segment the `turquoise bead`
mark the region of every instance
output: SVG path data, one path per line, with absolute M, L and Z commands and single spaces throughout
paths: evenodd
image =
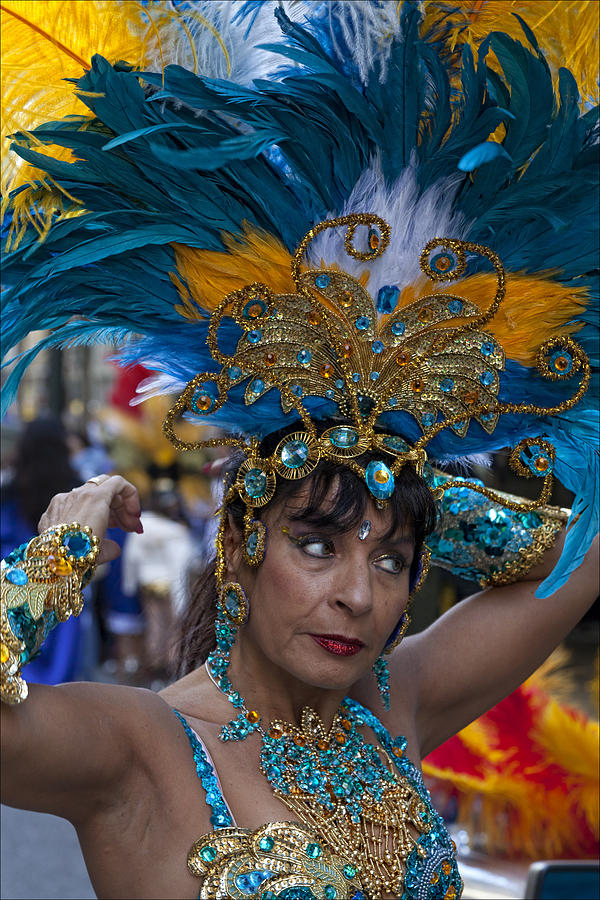
M 319 844 L 315 843 L 309 843 L 305 849 L 305 852 L 308 857 L 315 859 L 322 855 L 322 849 Z

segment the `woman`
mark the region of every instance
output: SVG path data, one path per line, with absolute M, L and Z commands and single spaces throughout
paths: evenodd
M 11 556 L 3 573 L 5 666 L 7 802 L 58 812 L 76 824 L 94 885 L 101 896 L 313 897 L 457 897 L 462 889 L 450 839 L 426 795 L 417 768 L 420 758 L 519 684 L 579 619 L 593 598 L 595 504 L 598 461 L 590 349 L 593 345 L 594 117 L 579 110 L 574 76 L 561 69 L 558 102 L 551 70 L 527 23 L 515 18 L 515 36 L 491 30 L 481 41 L 471 27 L 480 13 L 391 1 L 382 3 L 216 3 L 143 7 L 152 25 L 137 47 L 104 48 L 115 63 L 94 55 L 75 93 L 93 112 L 20 133 L 16 153 L 49 175 L 26 187 L 17 168 L 7 271 L 10 345 L 35 328 L 53 329 L 44 342 L 132 337 L 122 357 L 159 373 L 141 391 L 179 394 L 162 427 L 179 451 L 219 445 L 239 450 L 220 514 L 215 565 L 184 625 L 183 678 L 156 696 L 146 691 L 94 685 L 32 688 L 29 699 L 18 669 L 54 621 L 80 611 L 79 588 L 114 547 L 101 541 L 108 525 L 139 529 L 138 495 L 121 477 L 100 477 L 52 503 L 41 522 L 42 534 Z M 407 605 L 427 565 L 422 543 L 433 527 L 433 500 L 440 501 L 440 524 L 428 540 L 436 562 L 468 572 L 492 588 L 461 604 L 429 629 L 399 645 L 408 624 Z M 428 462 L 468 461 L 509 446 L 514 469 L 543 479 L 537 501 L 501 496 L 475 481 L 448 479 Z M 551 551 L 563 516 L 547 508 L 554 471 L 576 496 L 562 553 Z M 223 429 L 220 439 L 184 441 L 177 431 L 182 419 Z M 68 147 L 69 163 L 33 151 L 33 140 Z M 162 61 L 188 62 L 152 72 L 157 37 Z M 7 395 L 14 391 L 28 355 L 6 382 Z
M 303 707 L 313 707 L 328 730 L 346 694 L 375 712 L 392 736 L 406 735 L 406 755 L 417 767 L 422 757 L 508 693 L 535 669 L 593 602 L 598 540 L 564 588 L 543 602 L 535 598 L 535 588 L 553 562 L 546 559 L 524 582 L 490 590 L 464 601 L 423 633 L 407 638 L 390 656 L 392 708 L 384 713 L 370 670 L 408 603 L 410 573 L 433 515 L 427 488 L 409 471 L 390 510 L 378 510 L 357 477 L 344 469 L 315 473 L 271 501 L 261 516 L 268 530 L 268 551 L 256 571 L 243 562 L 239 513 L 232 509 L 225 537 L 227 578 L 242 584 L 250 602 L 250 614 L 231 651 L 230 680 L 243 694 L 247 709 L 259 711 L 265 730 L 274 719 L 297 724 Z M 256 733 L 242 743 L 221 743 L 219 733 L 233 709 L 198 658 L 190 672 L 157 695 L 142 689 L 96 684 L 33 686 L 27 703 L 1 711 L 5 803 L 65 816 L 75 824 L 94 888 L 101 897 L 195 897 L 200 883 L 182 864 L 193 843 L 216 827 L 196 772 L 190 745 L 174 708 L 202 740 L 214 762 L 235 825 L 255 831 L 267 822 L 299 821 L 276 796 L 260 769 L 261 741 Z M 63 521 L 80 521 L 101 538 L 109 523 L 135 532 L 141 510 L 135 489 L 118 476 L 106 476 L 53 500 L 39 525 L 43 529 Z M 453 870 L 445 896 L 459 895 L 460 883 Z M 366 741 L 382 748 L 371 728 L 359 727 Z M 105 541 L 98 560 L 114 558 L 114 548 Z M 389 888 L 365 896 L 399 896 Z M 357 533 L 366 520 L 372 524 L 364 539 Z

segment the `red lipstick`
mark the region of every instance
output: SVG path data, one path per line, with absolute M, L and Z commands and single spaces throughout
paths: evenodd
M 327 651 L 335 655 L 344 656 L 352 656 L 358 653 L 365 644 L 357 639 L 348 638 L 338 635 L 318 635 L 310 634 L 314 641 Z

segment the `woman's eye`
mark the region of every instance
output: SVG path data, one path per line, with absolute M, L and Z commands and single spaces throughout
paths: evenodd
M 407 563 L 402 558 L 394 556 L 384 556 L 374 561 L 376 566 L 386 572 L 396 575 L 404 571 L 407 567 Z
M 333 549 L 329 542 L 310 536 L 301 540 L 299 545 L 307 555 L 319 558 L 326 558 L 332 555 Z

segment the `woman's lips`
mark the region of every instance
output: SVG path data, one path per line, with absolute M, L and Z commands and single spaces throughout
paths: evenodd
M 356 654 L 361 650 L 364 645 L 361 641 L 337 635 L 318 635 L 310 634 L 314 641 L 327 651 L 335 655 L 346 656 L 351 656 Z

